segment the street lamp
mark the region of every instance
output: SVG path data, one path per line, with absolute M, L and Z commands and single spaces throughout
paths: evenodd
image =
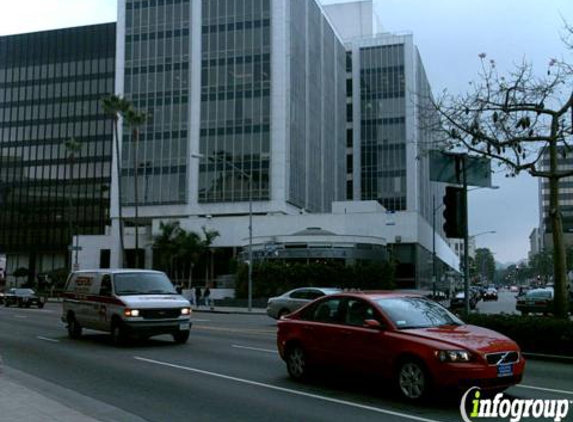
M 207 159 L 214 161 L 218 160 L 237 171 L 248 180 L 249 184 L 249 228 L 248 226 L 249 234 L 249 238 L 248 259 L 247 263 L 248 267 L 248 312 L 252 311 L 252 296 L 253 292 L 252 283 L 252 268 L 253 264 L 252 247 L 252 232 L 253 228 L 252 223 L 253 216 L 252 205 L 253 201 L 252 194 L 252 175 L 247 173 L 242 169 L 227 160 L 221 160 L 219 156 L 215 155 L 216 156 L 208 156 Z M 199 159 L 205 158 L 205 155 L 200 153 L 191 153 L 191 157 Z

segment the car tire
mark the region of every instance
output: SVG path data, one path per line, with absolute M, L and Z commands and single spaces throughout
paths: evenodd
M 431 378 L 424 364 L 416 358 L 407 358 L 400 361 L 397 369 L 396 380 L 398 391 L 403 398 L 409 401 L 419 401 L 425 399 L 431 389 Z
M 175 343 L 179 344 L 183 344 L 187 342 L 189 338 L 190 334 L 190 331 L 188 330 L 184 331 L 182 331 L 174 333 L 173 336 Z
M 81 337 L 82 333 L 82 327 L 77 321 L 73 315 L 69 315 L 67 319 L 67 328 L 69 337 L 73 339 L 77 339 Z
M 301 381 L 308 377 L 309 368 L 306 354 L 302 347 L 298 345 L 293 345 L 287 348 L 285 359 L 289 376 L 293 379 L 297 381 Z
M 278 312 L 277 320 L 278 319 L 280 319 L 284 316 L 289 314 L 291 312 L 288 309 L 284 308 Z
M 127 334 L 123 325 L 120 321 L 113 321 L 111 329 L 111 337 L 113 345 L 117 347 L 121 347 L 126 345 L 127 341 Z
M 43 302 L 39 302 L 38 304 L 38 308 L 41 309 L 44 307 L 44 303 Z

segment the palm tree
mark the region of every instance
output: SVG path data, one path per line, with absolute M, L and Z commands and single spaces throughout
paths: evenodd
M 177 239 L 178 256 L 183 263 L 188 262 L 189 271 L 188 276 L 188 283 L 187 281 L 188 288 L 191 288 L 192 274 L 193 268 L 197 260 L 201 253 L 202 245 L 201 237 L 196 232 L 188 232 L 184 230 L 180 230 Z
M 134 208 L 135 214 L 134 218 L 135 222 L 135 267 L 139 268 L 139 241 L 138 237 L 139 215 L 138 210 L 139 206 L 138 193 L 138 150 L 139 128 L 147 121 L 147 114 L 143 112 L 130 107 L 123 115 L 126 122 L 132 131 L 133 151 L 134 183 Z
M 116 95 L 111 95 L 102 99 L 102 105 L 105 113 L 113 117 L 114 127 L 115 159 L 116 163 L 117 179 L 119 232 L 120 244 L 120 258 L 119 267 L 123 267 L 123 263 L 125 258 L 123 220 L 122 207 L 122 201 L 121 164 L 121 154 L 118 128 L 120 116 L 130 108 L 130 105 L 128 101 Z
M 209 278 L 213 278 L 214 274 L 213 264 L 215 249 L 212 250 L 210 248 L 215 238 L 219 237 L 220 235 L 219 231 L 212 229 L 207 229 L 204 225 L 202 228 L 203 234 L 205 238 L 201 243 L 202 252 L 205 253 L 211 250 L 210 266 L 211 267 L 210 272 L 210 277 L 206 277 L 206 282 L 209 282 Z M 207 265 L 208 255 L 206 261 L 206 273 L 209 267 Z
M 160 234 L 154 237 L 153 248 L 158 254 L 159 258 L 159 265 L 161 269 L 169 273 L 173 277 L 173 259 L 177 252 L 177 240 L 181 231 L 178 222 L 168 222 L 166 223 L 160 222 Z
M 64 147 L 66 151 L 69 165 L 69 174 L 66 179 L 67 183 L 68 211 L 68 227 L 70 239 L 70 246 L 73 246 L 73 228 L 74 224 L 73 217 L 73 205 L 72 198 L 73 196 L 71 191 L 73 176 L 74 164 L 76 155 L 80 152 L 82 146 L 80 142 L 72 138 L 64 142 Z M 73 266 L 71 257 L 72 255 L 70 254 L 70 263 L 69 267 L 71 272 Z M 70 252 L 73 250 L 70 248 Z M 77 256 L 77 250 L 76 252 L 76 258 Z

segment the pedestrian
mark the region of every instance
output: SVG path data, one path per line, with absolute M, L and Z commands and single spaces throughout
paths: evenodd
M 210 292 L 211 294 L 209 287 L 207 286 L 205 290 L 203 295 L 205 302 L 205 306 L 211 306 L 211 308 L 213 307 L 210 298 Z
M 199 308 L 201 299 L 202 297 L 202 292 L 200 287 L 198 285 L 195 289 L 195 301 L 197 308 Z

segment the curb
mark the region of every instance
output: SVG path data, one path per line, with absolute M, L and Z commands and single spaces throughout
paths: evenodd
M 251 315 L 266 315 L 266 312 L 255 310 L 251 311 L 239 309 L 235 310 L 227 309 L 223 310 L 211 309 L 192 309 L 193 313 L 205 313 L 224 314 L 228 314 Z

